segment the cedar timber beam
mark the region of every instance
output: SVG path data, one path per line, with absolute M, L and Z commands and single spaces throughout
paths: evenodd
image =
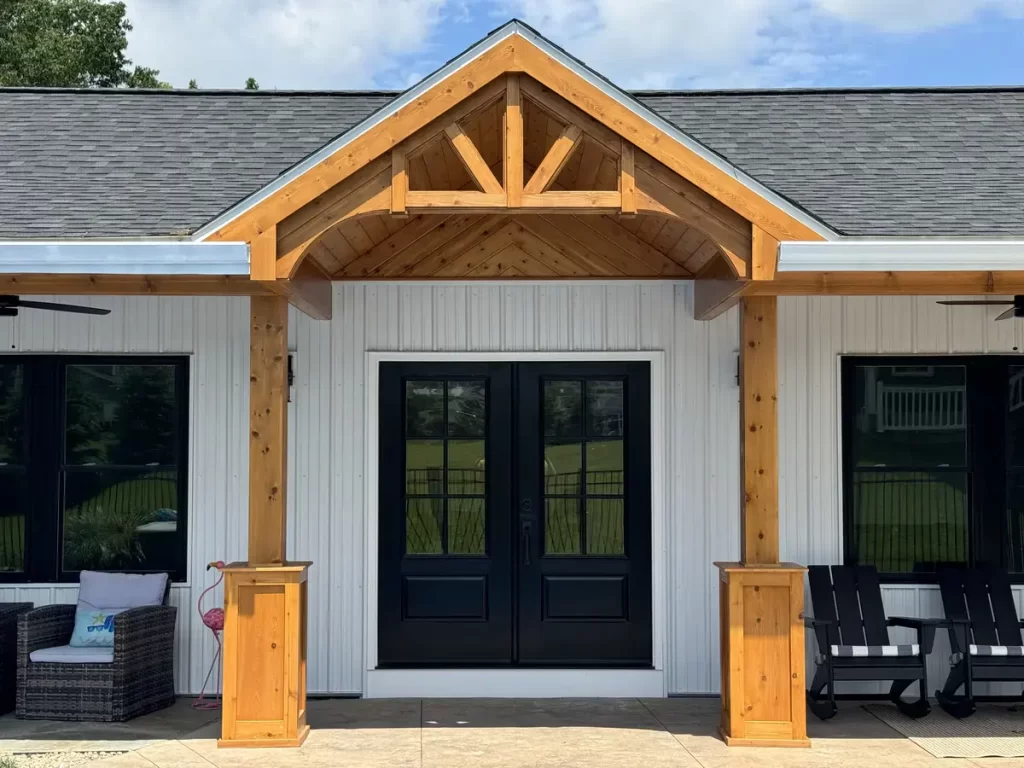
M 504 119 L 504 187 L 508 208 L 518 208 L 522 205 L 524 162 L 524 127 L 519 75 L 508 74 L 506 84 L 506 97 Z
M 248 562 L 254 565 L 281 564 L 285 558 L 286 533 L 287 427 L 288 393 L 288 300 L 282 296 L 250 298 L 250 409 Z

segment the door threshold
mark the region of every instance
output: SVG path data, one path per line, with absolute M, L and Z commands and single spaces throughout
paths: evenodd
M 560 669 L 556 668 L 504 669 L 380 669 L 367 671 L 364 698 L 661 698 L 666 696 L 664 670 L 648 669 Z

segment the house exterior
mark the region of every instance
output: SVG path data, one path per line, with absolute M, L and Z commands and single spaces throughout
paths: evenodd
M 936 562 L 987 560 L 1024 573 L 1019 468 L 1022 326 L 999 307 L 938 305 L 955 296 L 999 300 L 1024 292 L 1024 91 L 1010 89 L 625 93 L 520 22 L 511 22 L 405 93 L 179 92 L 0 90 L 0 294 L 109 308 L 104 317 L 25 310 L 0 318 L 0 483 L 8 502 L 0 513 L 0 601 L 73 602 L 81 567 L 170 570 L 178 616 L 177 689 L 197 694 L 217 646 L 194 610 L 212 560 L 235 561 L 229 579 L 224 743 L 302 742 L 305 693 L 368 696 L 654 696 L 723 693 L 723 734 L 734 743 L 804 743 L 802 675 L 815 650 L 802 631 L 804 564 L 855 562 L 878 566 L 888 609 L 909 616 L 942 615 L 928 571 Z M 939 639 L 929 674 L 941 681 L 949 649 Z

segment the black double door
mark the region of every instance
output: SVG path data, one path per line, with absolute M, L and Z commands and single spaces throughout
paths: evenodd
M 468 363 L 464 364 L 382 363 L 379 398 L 379 551 L 378 660 L 381 667 L 534 666 L 642 667 L 651 665 L 651 573 L 650 376 L 648 363 L 613 362 L 605 363 Z

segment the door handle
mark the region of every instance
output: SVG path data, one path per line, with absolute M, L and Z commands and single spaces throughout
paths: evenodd
M 521 559 L 522 564 L 527 566 L 531 565 L 532 529 L 532 521 L 522 521 L 521 526 Z

